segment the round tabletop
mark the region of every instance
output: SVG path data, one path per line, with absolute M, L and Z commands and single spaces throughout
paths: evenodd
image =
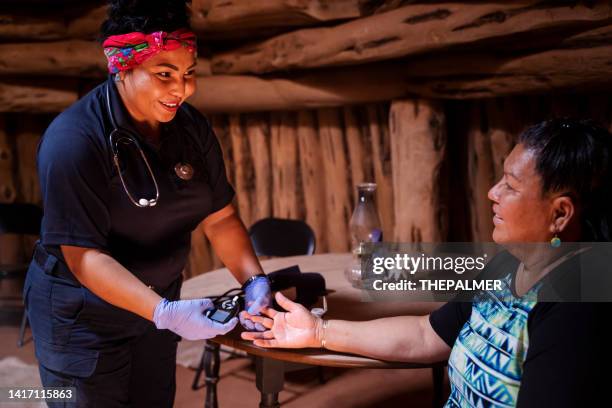
M 427 302 L 400 302 L 396 301 L 380 302 L 363 302 L 360 290 L 353 288 L 344 276 L 344 269 L 351 261 L 351 253 L 332 253 L 308 256 L 300 256 L 268 259 L 260 262 L 266 273 L 298 264 L 301 272 L 318 272 L 325 278 L 328 293 L 327 297 L 328 311 L 324 317 L 357 321 L 401 315 L 421 315 L 426 314 L 439 307 L 441 303 Z M 241 350 L 253 355 L 304 364 L 341 367 L 384 368 L 411 368 L 430 367 L 443 364 L 427 364 L 383 361 L 360 356 L 320 349 L 269 349 L 256 346 L 249 341 L 240 339 L 241 328 L 239 324 L 237 329 L 226 335 L 213 338 L 215 342 Z M 207 297 L 219 295 L 232 288 L 241 286 L 226 268 L 221 268 L 184 281 L 180 297 L 185 299 Z

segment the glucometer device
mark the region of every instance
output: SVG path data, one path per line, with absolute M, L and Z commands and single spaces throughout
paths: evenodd
M 214 321 L 221 323 L 227 323 L 231 319 L 238 314 L 240 308 L 239 303 L 239 296 L 235 296 L 231 299 L 223 300 L 220 304 L 215 304 L 215 307 L 205 311 L 205 316 Z

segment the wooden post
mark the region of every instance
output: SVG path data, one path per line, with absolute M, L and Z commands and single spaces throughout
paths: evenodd
M 13 157 L 14 153 L 9 136 L 6 131 L 6 121 L 4 116 L 0 115 L 0 202 L 9 203 L 16 201 L 17 194 L 13 171 Z
M 36 159 L 37 147 L 44 130 L 44 126 L 40 121 L 38 116 L 22 114 L 20 119 L 16 124 L 16 148 L 19 185 L 18 192 L 18 197 L 19 201 L 41 205 L 42 200 L 38 178 L 36 164 Z
M 214 268 L 214 262 L 212 249 L 205 235 L 201 229 L 198 228 L 191 233 L 191 248 L 187 265 L 184 272 L 186 279 L 206 272 Z
M 470 122 L 468 136 L 468 169 L 469 189 L 470 193 L 468 198 L 470 206 L 472 238 L 474 242 L 490 242 L 492 239 L 492 232 L 493 228 L 492 219 L 492 203 L 487 197 L 488 190 L 494 185 L 495 179 L 493 162 L 492 157 L 491 142 L 486 132 L 482 127 L 482 115 L 487 114 L 483 111 L 480 102 L 475 101 L 470 113 Z
M 252 222 L 271 216 L 272 212 L 271 195 L 272 188 L 271 184 L 272 178 L 270 162 L 270 148 L 269 146 L 270 134 L 269 124 L 267 120 L 267 116 L 260 114 L 249 114 L 246 119 L 248 142 L 254 169 L 255 185 L 255 191 L 253 205 Z
M 447 210 L 441 201 L 440 190 L 444 182 L 440 177 L 440 170 L 446 153 L 446 130 L 444 113 L 441 104 L 427 100 L 398 100 L 391 103 L 389 127 L 391 136 L 391 145 L 393 176 L 393 188 L 395 223 L 394 239 L 398 242 L 440 242 L 446 240 L 447 228 Z
M 381 220 L 383 232 L 383 239 L 393 236 L 394 224 L 394 217 L 393 206 L 394 206 L 391 158 L 391 146 L 388 128 L 388 119 L 383 111 L 383 107 L 379 105 L 368 105 L 367 110 L 371 143 L 374 175 L 377 186 L 376 196 L 377 200 L 377 207 Z
M 17 196 L 17 192 L 13 170 L 14 155 L 13 144 L 6 130 L 6 117 L 0 114 L 0 203 L 10 203 L 15 202 Z M 21 262 L 23 254 L 20 236 L 13 234 L 0 234 L 0 263 L 9 264 L 16 264 Z
M 327 251 L 328 246 L 326 232 L 326 215 L 325 200 L 326 202 L 324 169 L 322 165 L 322 160 L 321 147 L 313 113 L 312 111 L 298 111 L 298 117 L 297 132 L 299 148 L 299 156 L 301 176 L 303 189 L 305 212 L 305 220 L 314 231 L 316 238 L 316 251 L 319 253 Z
M 212 115 L 208 118 L 211 124 L 214 132 L 221 146 L 223 153 L 224 165 L 225 163 L 227 178 L 233 186 L 235 182 L 232 141 L 229 132 L 228 117 L 223 115 Z
M 252 200 L 251 193 L 254 189 L 254 176 L 253 165 L 249 153 L 248 140 L 242 129 L 241 119 L 240 115 L 234 114 L 229 116 L 229 131 L 232 142 L 232 147 L 233 159 L 235 167 L 235 188 L 237 196 L 238 206 L 240 217 L 247 227 L 252 224 Z
M 321 144 L 326 192 L 326 207 L 328 247 L 330 252 L 346 252 L 349 248 L 349 238 L 348 227 L 351 215 L 351 206 L 348 189 L 349 172 L 347 168 L 347 163 L 342 130 L 337 109 L 323 109 L 317 111 Z
M 345 106 L 343 109 L 344 121 L 349 158 L 351 173 L 351 199 L 353 204 L 356 200 L 356 191 L 355 186 L 360 183 L 373 181 L 371 156 L 365 150 L 368 145 L 367 136 L 361 129 L 356 109 L 352 107 Z
M 42 199 L 37 172 L 36 161 L 37 146 L 46 127 L 46 123 L 42 123 L 38 116 L 24 114 L 16 124 L 16 135 L 17 173 L 18 184 L 17 193 L 17 199 L 21 202 L 33 203 L 42 206 Z M 32 236 L 24 235 L 22 241 L 23 252 L 25 258 L 31 254 L 39 235 Z
M 291 112 L 282 112 L 272 114 L 271 135 L 271 147 L 273 190 L 273 213 L 275 217 L 281 218 L 298 219 L 302 218 L 301 209 L 298 203 L 300 202 L 301 187 L 298 182 L 299 164 L 297 157 L 297 147 L 296 120 L 295 113 Z
M 510 98 L 496 98 L 485 101 L 486 113 L 488 120 L 488 136 L 490 140 L 493 166 L 493 182 L 495 183 L 501 179 L 503 175 L 503 164 L 513 147 L 520 128 L 521 119 L 519 114 L 518 104 L 514 103 L 514 99 Z

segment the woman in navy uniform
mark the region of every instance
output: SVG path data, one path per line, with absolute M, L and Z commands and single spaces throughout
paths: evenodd
M 252 249 L 246 230 L 231 204 L 234 192 L 226 177 L 220 146 L 207 119 L 185 101 L 196 90 L 195 65 L 197 61 L 195 35 L 190 31 L 186 1 L 113 1 L 102 28 L 103 46 L 109 65 L 109 78 L 57 117 L 46 130 L 39 146 L 37 161 L 44 206 L 41 236 L 25 281 L 24 297 L 33 333 L 43 386 L 76 386 L 76 406 L 117 407 L 121 406 L 154 407 L 172 406 L 175 389 L 175 359 L 178 339 L 207 339 L 234 329 L 236 318 L 224 324 L 207 319 L 202 312 L 212 306 L 210 299 L 180 300 L 181 274 L 189 255 L 191 233 L 196 227 L 205 233 L 219 257 L 244 287 L 248 310 L 256 313 L 270 302 L 270 286 Z M 244 327 L 254 329 L 253 321 L 242 320 Z

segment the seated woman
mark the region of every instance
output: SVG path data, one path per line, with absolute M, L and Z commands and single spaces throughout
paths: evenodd
M 324 347 L 331 350 L 360 354 L 379 359 L 429 363 L 448 359 L 451 393 L 445 407 L 589 407 L 602 406 L 610 362 L 607 331 L 610 319 L 610 303 L 555 303 L 537 302 L 539 283 L 563 265 L 569 265 L 581 255 L 551 250 L 546 258 L 530 253 L 514 243 L 550 243 L 556 247 L 559 239 L 565 242 L 610 242 L 612 215 L 612 135 L 589 121 L 575 121 L 564 119 L 546 121 L 526 130 L 504 164 L 504 176 L 487 194 L 493 205 L 494 241 L 508 250 L 491 261 L 489 266 L 495 268 L 503 257 L 506 269 L 509 259 L 512 270 L 509 288 L 513 296 L 469 303 L 449 302 L 428 316 L 402 316 L 359 322 L 320 319 L 311 314 L 308 310 L 277 293 L 276 300 L 286 313 L 267 308 L 262 316 L 249 317 L 267 328 L 265 332 L 244 332 L 241 336 L 258 346 L 287 348 Z

